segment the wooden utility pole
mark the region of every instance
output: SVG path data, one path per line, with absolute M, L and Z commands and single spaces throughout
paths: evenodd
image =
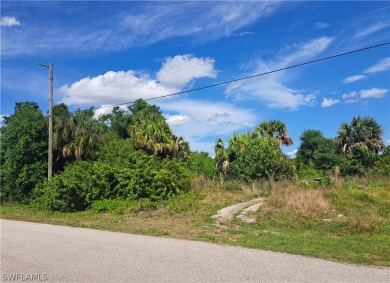
M 41 66 L 45 67 L 49 69 L 49 121 L 49 129 L 48 150 L 48 179 L 49 183 L 52 177 L 52 151 L 53 153 L 52 147 L 52 143 L 53 137 L 52 139 L 53 133 L 53 104 L 53 64 L 47 64 L 49 65 L 42 64 L 38 64 Z

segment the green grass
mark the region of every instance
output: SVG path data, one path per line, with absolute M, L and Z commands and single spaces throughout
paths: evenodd
M 177 196 L 167 201 L 153 203 L 148 200 L 132 201 L 115 200 L 96 202 L 90 211 L 70 213 L 46 212 L 32 206 L 12 204 L 5 204 L 0 208 L 2 218 L 115 231 L 174 238 L 198 240 L 229 245 L 233 245 L 317 257 L 334 261 L 384 266 L 390 266 L 390 178 L 354 179 L 342 180 L 325 189 L 312 189 L 301 187 L 301 183 L 285 182 L 256 183 L 252 185 L 234 184 L 224 184 L 223 190 L 215 183 L 202 181 L 194 184 L 194 188 L 188 193 Z M 226 206 L 251 199 L 260 195 L 268 197 L 268 201 L 258 210 L 256 223 L 248 224 L 235 219 L 225 227 L 217 227 L 211 218 L 218 210 Z

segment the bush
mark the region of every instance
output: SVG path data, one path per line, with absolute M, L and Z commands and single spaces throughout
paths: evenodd
M 247 138 L 245 146 L 242 150 L 235 150 L 232 145 L 229 147 L 230 155 L 230 162 L 231 176 L 248 181 L 256 179 L 270 179 L 274 180 L 289 179 L 293 178 L 295 175 L 295 168 L 293 162 L 283 155 L 276 139 L 247 134 L 243 136 Z
M 341 160 L 340 169 L 342 176 L 351 175 L 349 176 L 356 175 L 363 176 L 367 174 L 370 168 L 371 168 L 377 163 L 379 159 L 379 155 L 376 153 L 363 148 L 356 148 L 353 152 L 345 156 L 345 158 Z
M 301 179 L 312 180 L 316 178 L 320 178 L 324 177 L 324 175 L 323 171 L 315 169 L 315 168 L 309 166 L 303 165 L 300 168 L 297 173 L 299 178 Z
M 214 177 L 217 172 L 216 167 L 216 161 L 207 154 L 209 153 L 203 152 L 193 152 L 189 161 L 189 167 L 191 171 L 195 174 L 199 176 L 203 176 L 211 179 Z
M 374 165 L 369 171 L 370 174 L 377 175 L 390 176 L 390 146 L 387 146 L 383 151 L 381 155 L 379 155 L 378 160 Z
M 93 201 L 108 199 L 133 200 L 145 198 L 155 201 L 166 199 L 174 195 L 189 189 L 191 184 L 191 176 L 189 171 L 183 163 L 176 160 L 166 159 L 162 160 L 155 156 L 150 156 L 138 151 L 136 152 L 128 153 L 128 158 L 126 162 L 120 159 L 122 163 L 110 163 L 100 160 L 95 162 L 79 161 L 66 167 L 63 172 L 54 176 L 49 187 L 44 183 L 37 187 L 35 194 L 38 202 L 46 209 L 62 211 L 67 212 L 85 210 L 91 207 Z
M 110 192 L 111 187 L 115 182 L 114 175 L 109 164 L 101 163 L 93 163 L 85 161 L 78 161 L 66 167 L 63 172 L 54 176 L 50 184 L 45 183 L 38 186 L 35 192 L 39 202 L 47 209 L 67 212 L 84 210 L 88 208 L 94 200 L 108 198 L 113 196 Z

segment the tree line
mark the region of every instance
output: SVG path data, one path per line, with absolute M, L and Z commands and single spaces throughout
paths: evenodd
M 233 179 L 248 182 L 257 179 L 292 179 L 305 172 L 312 170 L 323 174 L 338 170 L 344 175 L 366 174 L 370 171 L 379 174 L 389 174 L 389 147 L 385 147 L 382 138 L 383 128 L 371 117 L 354 117 L 351 122 L 341 124 L 336 138 L 325 138 L 319 130 L 305 130 L 301 136 L 301 143 L 295 159 L 291 159 L 282 153 L 281 146 L 293 145 L 293 140 L 288 136 L 286 123 L 276 120 L 263 122 L 251 132 L 231 136 L 227 144 L 221 139 L 216 140 L 214 159 L 204 152 L 192 152 L 189 144 L 182 136 L 175 136 L 158 107 L 143 100 L 138 100 L 125 110 L 115 107 L 111 113 L 102 115 L 97 119 L 94 118 L 94 109 L 78 110 L 73 114 L 64 103 L 53 106 L 53 168 L 54 176 L 49 184 L 46 179 L 47 173 L 48 124 L 46 118 L 35 102 L 16 103 L 14 113 L 4 119 L 4 126 L 0 128 L 1 148 L 1 202 L 34 203 L 45 209 L 65 211 L 73 211 L 89 209 L 94 201 L 106 199 L 124 199 L 133 200 L 146 198 L 157 201 L 188 191 L 191 186 L 191 180 L 198 175 L 217 180 Z

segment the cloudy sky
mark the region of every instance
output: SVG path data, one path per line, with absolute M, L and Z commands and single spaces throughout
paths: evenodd
M 289 134 L 295 141 L 295 145 L 282 149 L 292 156 L 299 145 L 299 137 L 305 129 L 319 129 L 328 137 L 335 137 L 340 123 L 349 121 L 355 116 L 373 116 L 384 128 L 384 140 L 390 143 L 390 44 L 380 47 L 329 60 L 236 82 L 159 99 L 155 98 L 274 70 L 301 63 L 390 41 L 390 7 L 386 1 L 306 2 L 218 1 L 142 2 L 122 1 L 118 2 L 58 1 L 2 2 L 1 21 L 1 115 L 12 115 L 15 102 L 36 101 L 46 114 L 48 106 L 48 71 L 37 63 L 54 64 L 54 103 L 67 103 L 71 110 L 95 107 L 97 116 L 112 109 L 111 105 L 131 102 L 139 98 L 154 99 L 149 102 L 158 105 L 176 134 L 182 135 L 190 142 L 192 149 L 212 153 L 216 137 L 222 137 L 227 141 L 230 135 L 251 130 L 263 120 L 278 119 L 286 122 Z

